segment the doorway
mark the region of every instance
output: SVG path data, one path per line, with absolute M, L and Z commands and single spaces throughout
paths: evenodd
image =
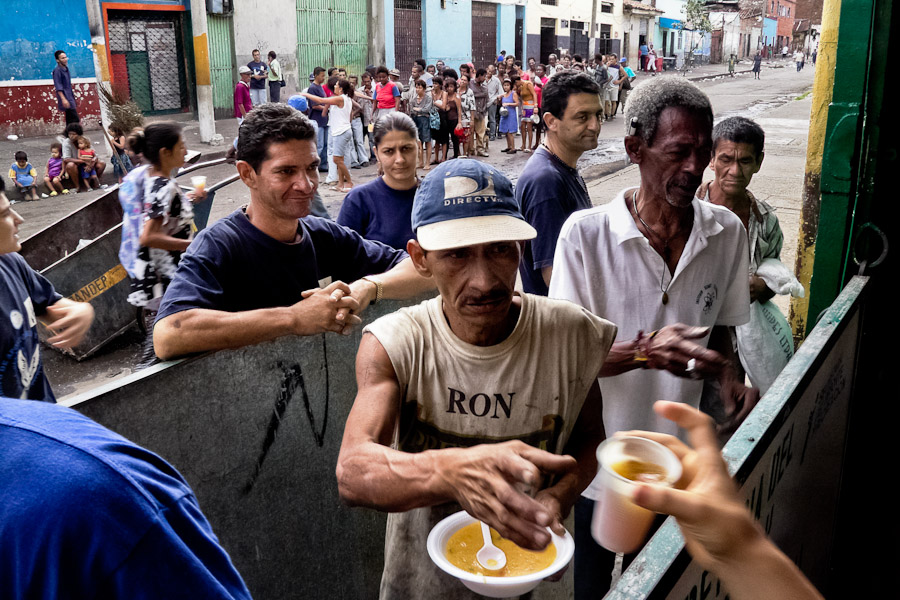
M 541 18 L 540 43 L 540 62 L 546 65 L 549 61 L 549 55 L 556 53 L 557 44 L 556 33 L 556 19 L 550 18 Z

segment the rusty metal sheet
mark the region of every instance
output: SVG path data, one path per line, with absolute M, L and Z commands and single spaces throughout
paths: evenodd
M 377 598 L 383 563 L 385 513 L 345 507 L 339 500 L 335 469 L 345 423 L 356 394 L 354 364 L 362 327 L 349 336 L 329 334 L 304 337 L 288 336 L 254 346 L 205 354 L 194 358 L 162 363 L 63 402 L 138 444 L 152 450 L 174 465 L 192 486 L 205 515 L 255 598 L 271 600 L 302 598 Z M 409 301 L 382 301 L 362 313 L 364 323 L 420 300 Z
M 95 239 L 89 244 L 48 267 L 40 272 L 54 285 L 58 293 L 72 300 L 91 303 L 95 312 L 95 318 L 83 341 L 73 349 L 64 352 L 80 360 L 87 358 L 123 332 L 136 324 L 136 309 L 126 301 L 130 291 L 130 278 L 119 260 L 118 255 L 121 239 L 121 222 Z M 45 327 L 39 326 L 39 332 L 42 340 L 46 340 L 49 334 Z

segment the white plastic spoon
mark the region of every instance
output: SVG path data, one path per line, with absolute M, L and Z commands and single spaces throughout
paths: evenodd
M 476 554 L 476 559 L 485 569 L 492 570 L 497 570 L 501 569 L 506 565 L 507 559 L 505 553 L 494 545 L 491 538 L 490 529 L 486 523 L 481 522 L 481 528 L 484 541 L 484 545 Z

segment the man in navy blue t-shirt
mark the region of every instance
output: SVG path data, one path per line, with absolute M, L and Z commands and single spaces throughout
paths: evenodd
M 253 60 L 246 65 L 252 72 L 250 84 L 251 103 L 253 107 L 263 104 L 267 102 L 266 86 L 266 82 L 268 75 L 268 65 L 262 61 L 259 49 L 254 49 L 252 53 Z
M 250 203 L 201 232 L 186 251 L 162 301 L 154 329 L 154 346 L 159 357 L 166 359 L 191 353 L 250 345 L 285 335 L 310 335 L 328 331 L 347 334 L 360 320 L 357 314 L 375 300 L 412 297 L 434 289 L 433 281 L 418 275 L 405 252 L 363 238 L 357 233 L 326 219 L 309 216 L 309 207 L 318 185 L 318 159 L 313 126 L 305 116 L 284 104 L 266 104 L 250 112 L 241 128 L 237 150 L 237 170 L 250 191 Z
M 58 348 L 71 348 L 79 343 L 92 323 L 94 312 L 90 304 L 77 302 L 61 297 L 50 282 L 31 268 L 17 252 L 21 249 L 17 234 L 18 228 L 24 221 L 12 208 L 4 192 L 5 184 L 0 179 L 0 396 L 55 402 L 55 397 L 44 373 L 40 353 L 37 326 L 38 318 L 54 333 L 47 341 Z
M 329 105 L 321 104 L 310 108 L 310 118 L 317 124 L 317 150 L 320 161 L 319 171 L 324 172 L 328 172 L 328 162 L 327 158 L 328 144 L 328 113 Z M 312 76 L 311 82 L 307 90 L 307 92 L 316 96 L 326 98 L 326 93 L 323 87 L 327 74 L 324 68 L 319 66 L 314 69 Z
M 0 594 L 1 598 L 106 599 L 250 599 L 249 591 L 201 511 L 192 490 L 178 472 L 162 459 L 67 407 L 0 398 Z
M 571 213 L 592 206 L 585 182 L 578 172 L 576 165 L 581 153 L 597 147 L 603 112 L 599 86 L 588 76 L 582 73 L 565 72 L 551 78 L 543 88 L 542 99 L 542 110 L 546 134 L 545 141 L 528 161 L 516 185 L 516 197 L 525 218 L 538 232 L 537 238 L 526 243 L 520 270 L 524 292 L 547 295 L 558 236 L 563 224 Z

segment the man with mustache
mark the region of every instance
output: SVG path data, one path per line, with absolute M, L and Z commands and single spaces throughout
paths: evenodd
M 548 526 L 559 533 L 574 501 L 596 472 L 595 448 L 604 435 L 597 378 L 615 333 L 615 326 L 572 303 L 514 291 L 523 242 L 537 235 L 519 212 L 509 179 L 492 167 L 479 161 L 449 161 L 432 170 L 417 190 L 411 220 L 416 237 L 406 247 L 418 273 L 433 280 L 441 295 L 381 318 L 365 328 L 357 357 L 358 394 L 346 424 L 337 470 L 338 488 L 345 503 L 389 511 L 381 598 L 471 598 L 478 597 L 435 566 L 423 550 L 429 531 L 441 519 L 463 508 L 521 546 L 537 551 L 549 543 Z M 533 591 L 533 599 L 558 590 L 544 585 Z
M 617 324 L 619 334 L 606 363 L 600 385 L 604 397 L 603 418 L 607 436 L 619 431 L 639 429 L 678 435 L 678 427 L 654 414 L 651 404 L 658 400 L 682 401 L 698 408 L 705 377 L 718 379 L 728 420 L 720 425 L 722 432 L 731 430 L 745 418 L 758 399 L 758 391 L 745 388 L 737 370 L 727 326 L 740 325 L 749 321 L 748 264 L 747 236 L 739 219 L 728 210 L 694 198 L 711 157 L 713 114 L 707 95 L 683 78 L 652 79 L 635 89 L 626 108 L 626 152 L 640 170 L 641 186 L 622 190 L 611 203 L 574 213 L 563 226 L 558 240 L 549 292 L 550 297 L 570 300 Z M 576 597 L 595 597 L 607 590 L 614 557 L 594 543 L 588 531 L 597 489 L 591 485 L 576 506 Z

